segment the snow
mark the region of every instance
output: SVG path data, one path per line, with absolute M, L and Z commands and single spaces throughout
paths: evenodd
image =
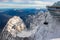
M 54 39 L 50 39 L 53 40 L 60 40 L 60 38 L 56 38 Z

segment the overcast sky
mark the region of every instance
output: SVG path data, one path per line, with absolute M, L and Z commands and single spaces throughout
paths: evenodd
M 25 2 L 30 1 L 39 1 L 50 2 L 55 2 L 60 0 L 0 0 L 1 1 L 5 1 L 6 2 L 7 1 L 12 2 L 12 1 L 16 2 L 25 1 Z
M 37 8 L 42 7 L 42 8 L 48 5 L 52 5 L 55 1 L 56 2 L 60 0 L 0 0 L 0 7 L 3 7 L 1 6 L 6 7 L 4 6 L 9 7 L 18 7 L 16 6 L 21 7 L 36 7 Z M 1 3 L 3 2 L 9 2 L 7 3 Z M 14 5 L 13 3 L 18 3 Z M 23 3 L 23 5 L 20 4 Z M 10 3 L 10 4 L 9 5 L 9 3 Z
M 55 2 L 60 1 L 60 0 L 39 0 L 42 1 L 53 2 Z

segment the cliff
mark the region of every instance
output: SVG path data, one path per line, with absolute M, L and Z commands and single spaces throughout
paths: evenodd
M 3 30 L 1 34 L 1 40 L 13 40 L 14 37 L 18 36 L 16 35 L 17 33 L 23 31 L 21 30 L 25 30 L 26 27 L 22 20 L 22 19 L 17 16 L 15 16 L 10 19 L 9 20 Z M 12 38 L 12 39 L 11 39 L 11 38 Z
M 60 38 L 60 30 L 59 32 L 60 28 L 60 22 L 59 24 L 60 20 L 59 22 L 60 19 L 58 18 L 56 18 L 50 15 L 49 12 L 44 12 L 46 13 L 40 12 L 38 14 L 34 15 L 29 15 L 27 19 L 26 20 L 27 25 L 29 23 L 28 27 L 29 26 L 28 28 L 27 26 L 20 17 L 16 16 L 15 16 L 10 19 L 9 20 L 3 30 L 0 36 L 0 40 L 56 40 L 56 38 Z

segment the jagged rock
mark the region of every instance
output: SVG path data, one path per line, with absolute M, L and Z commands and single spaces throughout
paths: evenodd
M 1 34 L 1 40 L 14 40 L 12 39 L 16 38 L 16 34 L 19 32 L 20 32 L 26 28 L 25 24 L 23 23 L 22 19 L 17 16 L 15 16 L 10 19 L 9 20 L 5 27 L 4 28 Z
M 27 18 L 27 22 L 29 22 L 29 31 L 27 27 L 26 29 L 26 26 L 22 21 L 20 18 L 15 16 L 10 19 L 4 28 L 1 34 L 1 40 L 41 40 L 38 38 L 39 39 L 35 39 L 38 37 L 35 37 L 39 35 L 41 34 L 37 32 L 39 31 L 41 30 L 39 30 L 41 25 L 39 25 L 45 21 L 45 14 L 43 13 L 39 13 L 35 15 L 29 15 L 29 18 Z M 23 25 L 23 26 L 22 27 L 22 25 Z M 24 28 L 25 28 L 25 29 L 24 30 Z M 43 29 L 42 28 L 42 30 L 43 30 Z M 38 33 L 38 34 L 37 35 L 37 33 Z M 40 37 L 41 36 L 39 36 L 39 37 Z
M 60 6 L 60 1 L 56 2 L 52 5 L 55 6 Z
M 20 18 L 15 16 L 10 19 L 7 24 L 4 28 L 1 34 L 1 40 L 43 40 L 44 39 L 45 40 L 46 37 L 43 36 L 46 36 L 48 29 L 46 29 L 50 27 L 46 27 L 48 26 L 44 24 L 44 23 L 46 19 L 45 18 L 46 14 L 45 14 L 42 12 L 43 13 L 39 12 L 38 14 L 34 15 L 29 15 L 29 17 L 27 19 L 27 23 L 29 23 L 29 29 L 25 27 L 27 26 L 22 22 L 22 20 Z M 47 21 L 48 23 L 48 20 Z M 21 24 L 21 25 L 20 26 L 20 24 Z M 21 26 L 22 25 L 24 26 Z M 44 26 L 45 26 L 45 27 L 44 28 Z M 20 27 L 21 27 L 21 28 L 20 29 Z M 25 29 L 24 30 L 24 28 L 25 28 Z
M 55 40 L 55 38 L 59 38 L 60 37 L 60 21 L 59 21 L 60 19 L 59 18 L 55 18 L 48 13 L 47 11 L 46 13 L 41 13 L 40 11 L 38 14 L 35 15 L 29 15 L 29 18 L 27 18 L 27 22 L 29 22 L 29 31 L 28 28 L 26 28 L 26 26 L 22 20 L 22 19 L 19 18 L 19 17 L 16 17 L 16 19 L 14 19 L 15 17 L 13 17 L 8 21 L 7 25 L 4 27 L 3 31 L 2 31 L 0 40 Z M 44 24 L 45 21 L 49 23 L 46 25 L 46 24 Z M 10 21 L 12 20 L 11 25 L 10 25 Z M 23 24 L 24 26 L 21 26 L 20 24 Z M 22 27 L 23 29 L 20 29 L 20 27 Z M 17 21 L 14 21 L 14 20 L 17 20 Z M 18 26 L 20 26 L 19 28 Z M 11 26 L 12 28 L 10 28 Z M 16 28 L 17 26 L 18 28 Z M 14 24 L 12 25 L 12 24 Z M 15 25 L 13 26 L 13 25 Z M 20 21 L 19 20 L 20 20 Z M 10 29 L 10 30 L 9 29 Z
M 7 29 L 10 33 L 11 29 L 14 30 L 14 29 L 20 32 L 22 30 L 25 28 L 25 24 L 23 23 L 22 19 L 18 18 L 20 17 L 15 16 L 9 20 L 7 24 L 8 28 L 7 26 Z

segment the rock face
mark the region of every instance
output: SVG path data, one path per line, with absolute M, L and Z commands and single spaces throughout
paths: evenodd
M 58 18 L 56 18 L 52 16 L 47 12 L 46 13 L 40 12 L 38 14 L 34 15 L 29 15 L 29 18 L 27 18 L 27 23 L 29 23 L 29 28 L 30 29 L 26 28 L 26 26 L 22 20 L 22 19 L 16 16 L 12 17 L 8 22 L 4 28 L 1 34 L 1 36 L 0 40 L 58 40 L 60 37 L 60 19 Z
M 40 40 L 41 39 L 41 36 L 43 37 L 39 32 L 41 32 L 42 31 L 42 32 L 45 30 L 41 29 L 42 26 L 40 25 L 43 24 L 45 22 L 45 14 L 40 12 L 40 13 L 38 13 L 37 15 L 29 15 L 29 18 L 27 18 L 27 23 L 29 23 L 29 28 L 26 28 L 26 25 L 24 23 L 21 18 L 17 17 L 17 16 L 12 17 L 8 22 L 4 28 L 1 34 L 1 37 L 0 40 Z M 46 29 L 45 29 L 46 30 Z M 41 31 L 40 30 L 41 30 Z M 42 31 L 43 30 L 43 31 Z M 44 34 L 44 33 L 43 34 Z M 42 39 L 43 39 L 43 38 Z
M 22 19 L 16 16 L 15 16 L 11 18 L 6 25 L 3 30 L 1 34 L 1 40 L 14 40 L 14 37 L 16 37 L 16 35 L 19 31 L 20 32 L 26 28 L 25 24 L 23 23 Z
M 29 28 L 26 28 L 26 26 L 23 22 L 21 18 L 20 20 L 20 18 L 15 16 L 10 19 L 3 30 L 1 34 L 1 40 L 46 40 L 48 31 L 49 31 L 49 26 L 48 25 L 50 24 L 46 23 L 48 24 L 44 24 L 45 20 L 47 23 L 49 19 L 50 20 L 49 18 L 50 16 L 47 17 L 48 14 L 46 12 L 45 14 L 42 12 L 37 13 L 39 14 L 33 15 L 29 15 L 29 18 L 27 18 L 27 23 L 29 23 Z M 48 19 L 48 20 L 47 21 L 47 19 Z
M 60 6 L 60 1 L 59 1 L 55 3 L 54 2 L 53 6 Z
M 10 33 L 11 29 L 14 30 L 14 29 L 20 32 L 20 31 L 24 30 L 25 26 L 25 25 L 22 20 L 23 19 L 18 18 L 20 17 L 15 16 L 9 20 L 7 24 L 8 28 L 7 26 L 7 29 Z

